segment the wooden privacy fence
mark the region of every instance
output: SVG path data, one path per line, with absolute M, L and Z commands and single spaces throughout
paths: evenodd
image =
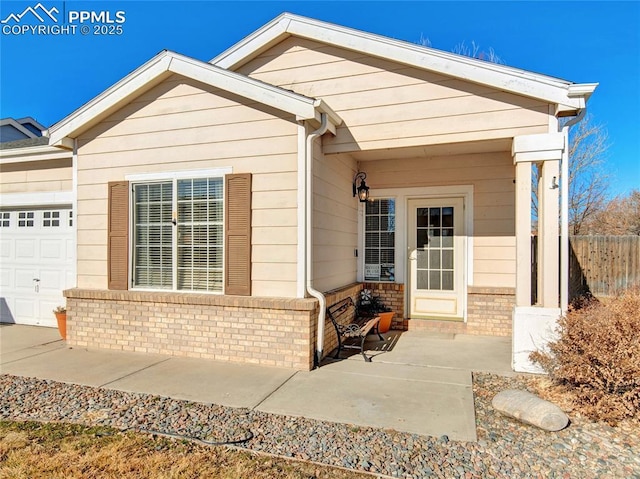
M 640 285 L 640 236 L 570 236 L 569 283 L 570 298 L 589 292 L 595 296 L 613 296 L 617 291 L 636 285 Z

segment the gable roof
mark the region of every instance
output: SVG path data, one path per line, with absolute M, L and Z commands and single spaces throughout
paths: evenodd
M 320 123 L 322 113 L 327 114 L 330 131 L 335 132 L 335 127 L 341 123 L 340 117 L 321 100 L 307 97 L 248 77 L 177 53 L 165 50 L 160 53 L 93 99 L 51 127 L 47 132 L 50 139 L 49 144 L 69 148 L 73 147 L 73 139 L 129 102 L 134 98 L 158 84 L 174 73 L 183 76 L 294 115 L 299 120 L 312 120 Z
M 7 150 L 23 148 L 47 145 L 49 138 L 41 136 L 39 137 L 29 138 L 0 143 L 0 150 Z
M 246 63 L 268 49 L 290 36 L 295 36 L 313 40 L 338 47 L 361 52 L 377 57 L 491 87 L 520 95 L 536 98 L 559 106 L 558 112 L 571 112 L 584 108 L 589 97 L 597 87 L 598 83 L 577 84 L 556 78 L 426 47 L 321 21 L 288 13 L 284 13 L 211 60 L 210 63 L 226 69 L 233 70 Z
M 17 131 L 19 135 L 21 135 L 25 138 L 34 138 L 38 137 L 38 135 L 25 126 L 18 120 L 11 118 L 4 118 L 0 120 L 0 127 L 10 127 Z M 3 136 L 0 141 L 3 141 Z

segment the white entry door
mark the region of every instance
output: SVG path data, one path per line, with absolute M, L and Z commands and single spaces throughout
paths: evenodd
M 462 198 L 445 198 L 441 199 L 413 199 L 408 201 L 408 230 L 410 297 L 410 318 L 463 320 L 464 315 L 464 274 L 465 270 L 464 237 L 464 203 Z
M 73 219 L 69 208 L 53 207 L 49 209 L 24 209 L 0 212 L 0 322 L 32 325 L 55 326 L 56 322 L 53 312 L 54 307 L 65 304 L 62 291 L 74 285 L 75 252 L 73 228 Z

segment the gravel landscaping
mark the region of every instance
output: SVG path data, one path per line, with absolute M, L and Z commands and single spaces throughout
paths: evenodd
M 154 396 L 6 375 L 0 376 L 0 418 L 7 420 L 59 421 L 137 430 L 192 437 L 206 443 L 230 443 L 238 447 L 394 477 L 413 478 L 433 477 L 444 478 L 640 478 L 640 429 L 637 422 L 625 422 L 614 428 L 602 423 L 595 423 L 570 413 L 571 423 L 566 429 L 556 433 L 546 432 L 505 417 L 493 410 L 491 400 L 498 391 L 511 388 L 530 389 L 527 376 L 504 377 L 488 374 L 474 374 L 474 387 L 478 442 L 452 442 L 445 436 L 436 438 L 365 427 L 268 414 L 257 411 L 217 406 Z

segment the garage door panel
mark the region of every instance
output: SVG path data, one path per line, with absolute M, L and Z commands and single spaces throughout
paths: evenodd
M 35 320 L 37 316 L 36 312 L 36 308 L 37 302 L 33 301 L 29 301 L 21 298 L 17 298 L 15 302 L 15 315 L 20 318 L 21 317 L 27 319 Z
M 39 280 L 40 293 L 49 294 L 53 292 L 62 290 L 65 288 L 64 279 L 64 272 L 58 270 L 46 269 L 40 269 Z
M 12 245 L 13 241 L 11 240 L 6 239 L 2 238 L 4 239 L 0 239 L 0 257 L 4 261 L 2 262 L 7 261 L 11 258 L 12 254 L 11 252 L 12 250 Z
M 20 290 L 24 290 L 36 292 L 34 284 L 34 279 L 37 279 L 37 270 L 33 269 L 15 269 L 15 288 Z
M 11 276 L 9 271 L 4 269 L 3 269 L 1 270 L 0 271 L 0 289 L 1 287 L 3 291 L 6 291 L 6 289 L 11 287 Z
M 71 239 L 67 239 L 65 242 L 65 257 L 66 261 L 70 262 L 74 262 L 75 260 L 76 254 L 76 250 L 74 241 Z
M 37 241 L 30 239 L 24 238 L 16 241 L 15 250 L 15 256 L 17 260 L 30 260 L 32 261 L 38 256 L 38 252 L 36 251 Z
M 2 212 L 2 223 L 0 223 L 0 285 L 2 289 L 2 298 L 0 298 L 0 322 L 50 326 L 55 326 L 56 322 L 52 310 L 57 306 L 66 304 L 62 291 L 75 284 L 75 236 L 73 228 L 68 220 L 70 208 L 48 208 L 42 209 L 19 210 L 8 212 Z M 8 214 L 9 225 L 5 226 Z
M 53 260 L 57 261 L 65 258 L 65 255 L 63 255 L 63 240 L 42 240 L 40 243 L 40 258 L 43 260 Z

